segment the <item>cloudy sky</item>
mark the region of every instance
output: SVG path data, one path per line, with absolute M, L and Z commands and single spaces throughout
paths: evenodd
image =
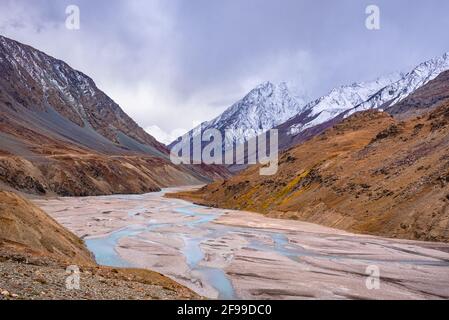
M 91 76 L 100 88 L 121 105 L 123 109 L 143 127 L 164 142 L 201 122 L 213 118 L 261 82 L 269 80 L 274 82 L 287 81 L 297 94 L 315 98 L 340 85 L 369 80 L 394 71 L 407 71 L 416 64 L 449 51 L 448 30 L 449 1 L 443 0 L 422 1 L 418 0 L 308 0 L 94 0 L 0 0 L 0 34 L 31 45 L 67 62 L 73 67 Z M 366 7 L 374 3 L 380 8 L 381 30 L 371 31 L 365 27 Z M 67 6 L 73 4 L 80 8 L 80 30 L 68 30 L 65 25 Z

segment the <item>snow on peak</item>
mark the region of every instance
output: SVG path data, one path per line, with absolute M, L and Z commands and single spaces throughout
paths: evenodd
M 19 76 L 18 81 L 30 91 L 37 83 L 42 91 L 44 99 L 48 99 L 49 96 L 55 94 L 76 112 L 85 123 L 87 124 L 86 111 L 81 102 L 83 99 L 95 97 L 98 90 L 92 80 L 87 76 L 80 72 L 73 69 L 64 62 L 51 57 L 44 53 L 31 47 L 5 37 L 0 36 L 0 62 L 5 63 Z
M 441 56 L 422 63 L 408 73 L 396 73 L 383 77 L 371 82 L 363 83 L 355 83 L 351 85 L 333 89 L 329 94 L 310 103 L 304 108 L 305 116 L 299 116 L 300 121 L 290 126 L 287 134 L 296 135 L 309 128 L 319 125 L 328 121 L 343 113 L 348 116 L 356 112 L 371 109 L 385 109 L 401 101 L 418 89 L 437 77 L 441 73 L 449 69 L 449 52 Z
M 432 59 L 420 64 L 408 73 L 403 75 L 399 80 L 387 86 L 364 102 L 359 105 L 350 112 L 351 114 L 360 111 L 376 108 L 381 108 L 385 109 L 401 101 L 407 97 L 412 93 L 429 82 L 434 79 L 443 72 L 449 70 L 449 53 L 444 53 L 442 56 Z
M 96 91 L 96 87 L 91 79 L 80 72 L 73 70 L 64 62 L 53 58 L 37 50 L 0 35 L 0 52 L 3 56 L 18 72 L 21 76 L 23 81 L 27 82 L 26 76 L 30 77 L 37 82 L 41 84 L 44 91 L 53 90 L 59 91 L 62 95 L 66 96 L 69 101 L 76 100 L 75 95 L 79 96 L 88 95 L 94 96 Z M 79 89 L 79 92 L 73 92 L 74 88 Z
M 302 107 L 305 103 L 303 99 L 295 97 L 290 92 L 286 83 L 275 84 L 268 81 L 259 85 L 252 90 L 241 100 L 230 107 L 219 116 L 211 121 L 205 122 L 199 126 L 193 129 L 190 133 L 194 136 L 205 130 L 213 128 L 226 133 L 224 144 L 224 149 L 232 147 L 235 144 L 243 143 L 248 140 L 273 128 L 286 121 L 301 111 Z
M 355 83 L 332 89 L 328 94 L 306 105 L 303 109 L 304 113 L 308 113 L 306 117 L 299 117 L 304 120 L 291 126 L 288 132 L 291 135 L 295 135 L 307 129 L 325 122 L 332 119 L 338 115 L 362 103 L 383 88 L 391 83 L 400 79 L 401 75 L 402 74 L 396 73 L 368 82 Z

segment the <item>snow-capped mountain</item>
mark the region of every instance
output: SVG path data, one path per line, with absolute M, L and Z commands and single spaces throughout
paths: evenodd
M 33 48 L 2 36 L 0 36 L 0 85 L 5 91 L 19 95 L 21 104 L 28 110 L 26 117 L 38 115 L 42 118 L 42 122 L 57 121 L 62 122 L 61 117 L 70 120 L 69 125 L 62 125 L 58 126 L 59 133 L 69 137 L 73 140 L 79 140 L 91 147 L 107 151 L 120 145 L 125 148 L 135 150 L 145 148 L 149 153 L 166 157 L 167 151 L 165 147 L 148 134 L 111 99 L 99 89 L 90 77 L 72 68 L 64 62 Z M 70 127 L 73 124 L 79 127 L 75 129 Z M 115 145 L 110 147 L 110 141 Z M 37 119 L 32 121 L 37 123 Z M 83 128 L 83 133 L 79 130 Z
M 240 144 L 249 139 L 273 128 L 279 129 L 280 147 L 286 148 L 303 141 L 319 133 L 353 113 L 370 109 L 386 109 L 401 101 L 445 71 L 449 69 L 449 52 L 442 56 L 430 60 L 419 65 L 407 73 L 395 73 L 382 77 L 370 82 L 355 83 L 333 89 L 328 94 L 313 101 L 306 103 L 305 99 L 298 99 L 291 94 L 285 84 L 275 85 L 269 82 L 264 83 L 253 90 L 244 98 L 229 108 L 221 115 L 212 121 L 206 122 L 187 133 L 194 137 L 207 129 L 214 128 L 226 133 L 224 149 L 231 147 L 235 144 Z
M 372 109 L 387 109 L 392 106 L 403 100 L 418 89 L 422 87 L 443 72 L 449 69 L 449 52 L 440 57 L 434 58 L 419 65 L 411 71 L 407 73 L 397 73 L 384 77 L 380 78 L 373 82 L 361 83 L 345 86 L 332 90 L 329 94 L 310 103 L 303 108 L 303 111 L 285 123 L 279 126 L 281 133 L 282 147 L 288 147 L 293 144 L 300 142 L 324 130 L 344 118 L 356 112 Z
M 396 73 L 375 80 L 371 82 L 353 83 L 355 84 L 340 87 L 332 90 L 329 94 L 309 103 L 304 107 L 302 112 L 296 116 L 298 122 L 291 125 L 288 131 L 288 134 L 295 135 L 307 129 L 323 123 L 352 108 L 366 101 L 380 90 L 390 84 L 401 79 L 402 74 Z
M 270 82 L 265 82 L 252 90 L 241 100 L 230 107 L 218 117 L 210 121 L 203 123 L 188 133 L 191 137 L 195 137 L 208 129 L 217 129 L 226 135 L 222 144 L 224 150 L 231 147 L 235 144 L 240 144 L 279 125 L 300 112 L 305 104 L 305 102 L 302 98 L 294 97 L 284 82 L 277 85 Z M 171 144 L 172 147 L 176 141 Z
M 434 79 L 443 72 L 449 70 L 449 53 L 446 53 L 440 57 L 434 58 L 419 65 L 410 72 L 406 74 L 399 80 L 387 86 L 368 99 L 368 100 L 354 108 L 350 113 L 376 108 L 388 109 L 390 107 L 406 98 L 412 93 Z

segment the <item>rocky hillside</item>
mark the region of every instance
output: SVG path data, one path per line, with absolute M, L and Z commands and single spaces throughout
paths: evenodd
M 50 256 L 62 260 L 70 261 L 81 264 L 95 264 L 92 256 L 86 248 L 81 240 L 61 226 L 44 212 L 25 199 L 11 192 L 0 192 L 0 247 L 7 247 L 15 251 L 26 251 L 36 255 Z
M 115 269 L 97 266 L 82 240 L 67 230 L 30 202 L 13 193 L 0 191 L 0 299 L 135 299 L 194 299 L 199 297 L 188 289 L 157 273 L 144 270 L 122 269 Z M 65 285 L 67 276 L 66 269 L 68 265 L 77 265 L 80 270 L 80 290 L 68 290 Z
M 93 195 L 117 193 L 138 193 L 158 190 L 162 187 L 169 186 L 203 183 L 229 174 L 224 168 L 209 166 L 174 166 L 169 160 L 167 148 L 145 132 L 111 99 L 96 86 L 92 79 L 64 63 L 30 47 L 0 36 L 0 182 L 22 191 L 42 194 L 55 193 L 62 195 Z
M 51 154 L 43 156 L 38 155 L 29 157 L 23 157 L 7 154 L 0 157 L 0 178 L 6 186 L 25 192 L 40 195 L 83 196 L 118 194 L 135 194 L 159 191 L 161 187 L 181 185 L 194 185 L 205 182 L 198 173 L 195 177 L 193 172 L 181 170 L 159 158 L 142 156 L 109 156 L 92 153 L 70 153 L 70 150 L 62 149 L 45 149 Z
M 297 219 L 356 232 L 393 237 L 449 242 L 449 101 L 441 99 L 436 109 L 407 120 L 398 120 L 386 113 L 373 110 L 355 114 L 318 136 L 301 145 L 292 148 L 281 154 L 278 174 L 271 177 L 259 176 L 259 167 L 253 167 L 224 182 L 211 184 L 194 193 L 175 195 L 203 204 L 228 208 L 256 211 L 273 217 Z M 432 95 L 442 97 L 448 93 L 444 91 Z M 410 107 L 416 106 L 412 98 Z M 422 91 L 418 96 L 427 97 Z M 431 83 L 428 88 L 434 88 Z
M 146 270 L 134 269 L 117 269 L 98 266 L 86 266 L 80 267 L 80 290 L 67 290 L 65 285 L 68 274 L 66 272 L 66 265 L 48 258 L 37 258 L 33 256 L 26 256 L 5 252 L 0 249 L 0 273 L 2 277 L 0 283 L 0 300 L 135 300 L 177 300 L 202 299 L 198 295 L 187 288 L 158 273 Z
M 0 36 L 0 69 L 1 73 L 0 84 L 4 109 L 15 115 L 26 110 L 25 120 L 37 121 L 39 126 L 51 131 L 52 135 L 63 135 L 69 140 L 90 148 L 108 153 L 117 149 L 139 151 L 139 145 L 145 145 L 147 152 L 157 155 L 168 152 L 164 146 L 158 142 L 135 123 L 118 105 L 96 86 L 93 80 L 84 74 L 73 69 L 62 61 L 53 58 L 35 49 L 4 37 Z M 71 130 L 76 125 L 83 130 Z M 68 120 L 74 125 L 66 127 Z

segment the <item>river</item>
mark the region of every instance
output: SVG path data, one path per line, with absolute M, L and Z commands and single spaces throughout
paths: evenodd
M 94 254 L 99 264 L 116 267 L 134 267 L 151 269 L 168 276 L 208 298 L 229 299 L 422 299 L 449 298 L 449 244 L 419 242 L 358 235 L 303 222 L 272 219 L 253 213 L 203 207 L 182 200 L 165 198 L 164 193 L 185 189 L 177 188 L 144 195 L 122 195 L 80 198 L 59 198 L 34 200 L 38 205 L 64 226 L 85 240 L 88 247 Z

